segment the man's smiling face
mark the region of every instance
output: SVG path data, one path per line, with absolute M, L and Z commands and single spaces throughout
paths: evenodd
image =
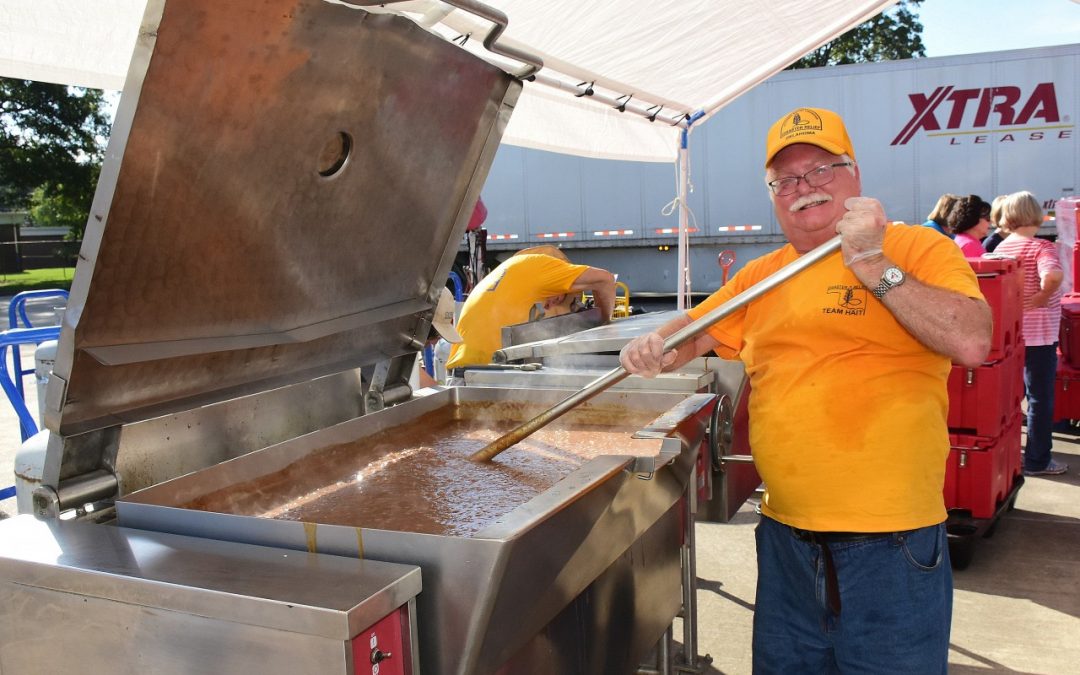
M 861 184 L 858 167 L 854 166 L 853 172 L 846 167 L 835 167 L 833 181 L 819 187 L 811 187 L 801 179 L 792 194 L 781 196 L 770 194 L 781 229 L 798 252 L 805 253 L 825 242 L 835 235 L 835 226 L 846 211 L 844 203 L 847 198 L 861 195 Z M 766 171 L 766 181 L 787 177 L 800 176 L 820 166 L 841 162 L 843 158 L 815 145 L 799 143 L 789 146 L 778 152 Z

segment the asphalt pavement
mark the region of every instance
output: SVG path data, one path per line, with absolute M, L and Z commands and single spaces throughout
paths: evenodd
M 950 672 L 955 674 L 1024 673 L 1059 675 L 1080 673 L 1080 436 L 1055 434 L 1054 457 L 1071 465 L 1070 473 L 1053 477 L 1029 477 L 1018 493 L 1016 507 L 1001 517 L 991 537 L 976 539 L 969 568 L 954 572 L 954 610 L 950 644 Z M 713 673 L 747 674 L 751 672 L 750 645 L 756 578 L 753 528 L 758 520 L 751 507 L 745 507 L 730 524 L 697 524 L 698 588 L 700 653 L 713 656 Z

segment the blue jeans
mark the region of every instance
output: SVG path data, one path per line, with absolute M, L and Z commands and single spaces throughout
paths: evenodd
M 800 540 L 789 527 L 763 516 L 756 530 L 758 557 L 758 576 L 753 638 L 753 670 L 756 675 L 800 673 L 908 673 L 920 675 L 946 673 L 952 606 L 952 579 L 945 524 L 858 541 L 828 543 L 836 573 L 840 602 L 839 613 L 834 612 L 826 588 L 827 571 L 821 545 Z
M 1029 346 L 1025 348 L 1024 382 L 1027 401 L 1027 440 L 1025 449 L 1024 470 L 1033 471 L 1046 469 L 1051 459 L 1054 394 L 1057 361 L 1056 344 L 1041 346 Z

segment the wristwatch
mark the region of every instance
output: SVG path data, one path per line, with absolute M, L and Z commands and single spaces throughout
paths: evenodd
M 891 289 L 902 284 L 906 278 L 905 272 L 896 266 L 890 266 L 884 270 L 877 286 L 871 290 L 874 296 L 880 299 Z

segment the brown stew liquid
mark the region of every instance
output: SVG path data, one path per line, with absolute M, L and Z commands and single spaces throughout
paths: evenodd
M 181 506 L 185 508 L 334 525 L 457 536 L 470 536 L 547 489 L 591 459 L 604 455 L 652 456 L 660 450 L 660 439 L 634 440 L 631 435 L 654 418 L 654 414 L 622 409 L 591 415 L 586 411 L 575 411 L 537 432 L 485 464 L 471 461 L 467 457 L 544 409 L 525 411 L 518 406 L 472 404 L 445 408 L 361 439 L 319 450 L 277 472 L 207 494 Z

